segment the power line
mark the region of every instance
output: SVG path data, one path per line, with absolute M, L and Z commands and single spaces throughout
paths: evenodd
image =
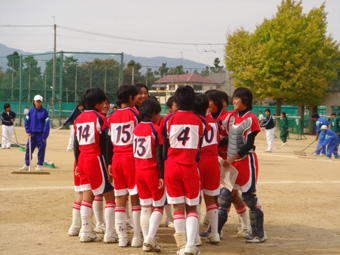
M 0 27 L 53 27 L 53 25 L 0 25 Z
M 208 46 L 225 45 L 225 43 L 194 43 L 178 42 L 160 41 L 150 40 L 140 39 L 125 37 L 106 34 L 88 31 L 69 27 L 60 25 L 56 27 L 66 30 L 74 32 L 82 33 L 86 34 L 99 36 L 117 39 L 123 40 L 140 42 L 149 43 L 159 44 L 178 45 L 201 46 Z M 54 27 L 54 25 L 0 25 L 0 27 Z
M 58 25 L 58 29 L 59 28 L 75 32 L 90 34 L 98 36 L 106 37 L 124 40 L 135 41 L 150 43 L 163 44 L 182 45 L 200 46 L 205 45 L 205 46 L 214 45 L 225 45 L 225 43 L 195 43 L 175 42 L 170 42 L 160 41 L 148 40 L 140 39 L 125 37 L 111 35 L 100 33 L 93 32 L 69 27 L 63 26 Z

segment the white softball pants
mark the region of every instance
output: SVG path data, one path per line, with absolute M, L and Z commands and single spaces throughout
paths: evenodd
M 273 129 L 267 129 L 265 130 L 266 134 L 266 138 L 268 146 L 267 150 L 272 151 L 274 143 L 274 138 L 275 128 L 271 128 Z
M 12 147 L 11 146 L 11 141 L 5 138 L 6 137 L 10 139 L 12 139 L 13 136 L 14 126 L 10 126 L 2 125 L 2 135 L 3 133 L 2 140 L 2 147 L 3 149 L 8 148 Z

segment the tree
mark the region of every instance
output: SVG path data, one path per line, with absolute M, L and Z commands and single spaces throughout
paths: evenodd
M 205 77 L 209 76 L 210 72 L 210 70 L 208 66 L 206 66 L 206 68 L 201 71 L 200 75 L 204 77 Z
M 221 61 L 220 60 L 219 58 L 215 58 L 214 60 L 214 64 L 213 64 L 214 66 L 210 68 L 212 72 L 217 73 L 218 73 L 222 72 L 223 66 L 222 64 L 221 66 L 219 65 Z
M 168 63 L 162 63 L 162 64 L 161 68 L 160 66 L 158 70 L 160 74 L 161 78 L 168 74 L 169 69 L 167 66 L 166 68 L 167 64 Z
M 152 68 L 147 68 L 147 70 L 144 76 L 145 78 L 145 83 L 148 88 L 151 89 L 151 87 L 157 79 L 155 76 L 153 70 L 152 72 Z
M 41 69 L 38 65 L 38 61 L 33 58 L 35 57 L 31 56 L 28 56 L 23 58 L 23 67 L 22 74 L 23 88 L 27 88 L 27 97 L 29 101 L 32 100 L 34 95 L 40 93 L 44 88 L 44 82 L 40 80 Z
M 143 79 L 142 74 L 141 76 L 140 70 L 142 67 L 140 63 L 136 63 L 134 60 L 130 60 L 130 62 L 128 63 L 126 68 L 124 68 L 123 73 L 123 83 L 131 84 L 135 84 L 139 82 L 144 82 Z
M 169 72 L 171 74 L 176 75 L 183 74 L 187 73 L 183 70 L 183 65 L 179 65 L 179 66 L 174 67 L 176 68 L 171 68 Z
M 325 95 L 326 90 L 330 87 L 331 81 L 336 78 L 336 71 L 339 65 L 338 56 L 338 44 L 330 36 L 326 36 L 327 25 L 325 7 L 323 3 L 320 8 L 314 8 L 307 14 L 302 13 L 301 1 L 283 0 L 275 16 L 270 20 L 265 19 L 262 24 L 257 27 L 253 34 L 241 28 L 228 35 L 226 47 L 226 63 L 228 70 L 232 71 L 235 78 L 236 86 L 249 86 L 257 99 L 270 98 L 276 99 L 277 104 L 276 115 L 280 114 L 283 101 L 288 103 L 317 105 Z
M 7 65 L 11 70 L 15 72 L 19 70 L 20 66 L 20 57 L 18 52 L 16 51 L 14 51 L 13 54 L 11 54 L 7 56 L 7 61 L 8 59 Z

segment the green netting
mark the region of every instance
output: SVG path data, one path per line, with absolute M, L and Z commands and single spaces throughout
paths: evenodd
M 123 53 L 103 53 L 57 52 L 56 54 L 50 53 L 26 55 L 11 55 L 4 58 L 0 58 L 0 62 L 7 63 L 7 69 L 0 72 L 0 101 L 11 102 L 12 107 L 18 115 L 22 117 L 25 107 L 31 107 L 33 98 L 37 94 L 44 96 L 44 107 L 49 110 L 52 123 L 54 121 L 60 124 L 63 118 L 68 116 L 87 88 L 96 87 L 103 89 L 111 102 L 115 101 L 117 88 L 122 83 L 123 73 Z

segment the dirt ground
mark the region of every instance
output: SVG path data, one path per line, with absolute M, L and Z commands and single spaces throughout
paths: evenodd
M 256 139 L 259 167 L 258 197 L 262 201 L 265 220 L 264 226 L 269 239 L 264 243 L 258 244 L 248 244 L 242 239 L 236 237 L 238 219 L 235 210 L 231 209 L 230 217 L 224 229 L 224 238 L 219 245 L 208 244 L 204 242 L 200 248 L 202 254 L 340 254 L 340 160 L 332 160 L 324 158 L 313 158 L 311 154 L 315 148 L 315 144 L 306 150 L 308 157 L 297 157 L 292 151 L 301 150 L 309 144 L 314 138 L 310 136 L 303 140 L 289 139 L 287 147 L 280 147 L 281 143 L 280 139 L 275 139 L 273 153 L 265 153 L 266 146 L 265 135 L 262 131 Z M 44 167 L 51 175 L 33 175 L 11 174 L 24 164 L 24 153 L 17 148 L 12 148 L 8 150 L 0 150 L 0 254 L 22 255 L 57 254 L 144 254 L 140 248 L 119 248 L 117 244 L 91 243 L 86 244 L 80 243 L 78 237 L 68 237 L 67 232 L 71 223 L 72 207 L 76 194 L 73 190 L 72 168 L 73 162 L 73 153 L 66 150 L 69 137 L 69 130 L 58 130 L 49 137 L 47 146 L 46 159 L 55 163 L 56 169 Z M 176 254 L 176 248 L 173 236 L 174 230 L 163 226 L 158 230 L 157 239 L 162 246 L 162 254 Z M 19 142 L 25 143 L 26 139 L 24 128 L 17 127 L 16 131 Z M 35 170 L 37 159 L 33 158 L 33 165 Z M 201 230 L 205 230 L 205 225 L 201 224 Z

